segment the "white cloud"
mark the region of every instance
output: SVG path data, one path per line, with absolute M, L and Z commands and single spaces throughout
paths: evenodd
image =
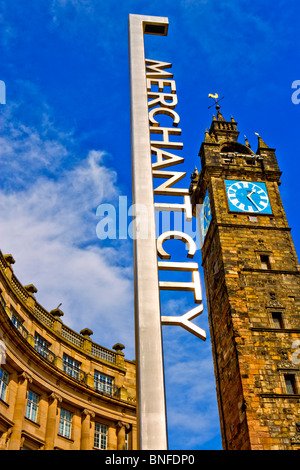
M 72 170 L 64 170 L 56 180 L 40 175 L 27 189 L 11 192 L 2 192 L 0 204 L 1 216 L 1 248 L 4 253 L 12 253 L 16 261 L 14 268 L 16 275 L 23 284 L 33 283 L 38 288 L 37 301 L 49 310 L 62 303 L 61 307 L 65 314 L 63 321 L 76 331 L 89 326 L 94 332 L 93 340 L 111 349 L 114 342 L 122 342 L 129 348 L 124 351 L 130 354 L 130 359 L 134 359 L 133 342 L 133 298 L 130 263 L 123 266 L 119 259 L 129 258 L 127 242 L 120 248 L 126 252 L 120 255 L 120 250 L 111 246 L 107 248 L 96 238 L 96 206 L 102 202 L 112 202 L 118 195 L 115 172 L 105 167 L 103 163 L 104 152 L 94 150 L 89 152 L 88 156 Z M 31 152 L 29 158 L 34 156 Z
M 19 103 L 6 105 L 0 118 L 0 125 L 2 129 L 2 133 L 0 137 L 1 159 L 1 177 L 4 187 L 16 190 L 29 185 L 39 176 L 46 173 L 49 175 L 55 175 L 67 158 L 72 159 L 71 150 L 74 146 L 74 140 L 71 132 L 67 133 L 57 129 L 51 120 L 48 107 L 44 104 L 39 102 L 38 109 L 31 113 L 38 112 L 37 125 L 25 123 L 17 117 L 22 110 L 22 99 Z M 31 97 L 38 93 L 33 84 L 27 83 L 22 85 L 24 85 Z M 41 95 L 39 100 L 43 101 Z

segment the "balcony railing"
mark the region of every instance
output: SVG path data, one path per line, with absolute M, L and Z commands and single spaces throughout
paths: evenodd
M 119 387 L 115 386 L 117 385 L 106 384 L 100 383 L 96 381 L 94 381 L 94 389 L 98 392 L 102 394 L 114 397 L 119 397 Z
M 12 314 L 9 318 L 9 319 L 14 328 L 18 331 L 21 336 L 40 356 L 44 358 L 50 363 L 54 365 L 73 379 L 87 386 L 91 386 L 94 390 L 100 394 L 116 398 L 120 398 L 120 389 L 116 385 L 110 384 L 102 383 L 97 380 L 90 374 L 86 373 L 79 368 L 64 363 L 62 359 L 54 354 L 51 350 L 37 342 L 35 337 L 32 336 L 19 320 L 17 317 Z M 0 293 L 0 303 L 5 313 L 6 304 Z M 102 351 L 105 351 L 104 347 Z
M 69 342 L 80 348 L 84 347 L 83 346 L 84 339 L 82 336 L 64 325 L 62 325 L 61 336 L 67 340 Z
M 29 336 L 29 332 L 27 330 L 19 320 L 12 314 L 11 318 L 10 319 L 15 328 L 16 328 L 25 340 L 28 341 Z
M 55 364 L 55 359 L 56 357 L 54 353 L 50 350 L 49 349 L 42 346 L 37 343 L 35 343 L 34 348 L 37 352 L 51 363 Z
M 87 374 L 84 372 L 79 368 L 74 367 L 64 364 L 63 365 L 63 372 L 70 376 L 77 381 L 81 382 L 82 383 L 86 383 L 86 380 Z
M 112 363 L 115 363 L 116 361 L 116 357 L 115 353 L 100 346 L 94 343 L 92 343 L 92 348 L 91 352 L 94 356 Z
M 15 328 L 28 343 L 33 346 L 34 349 L 50 363 L 54 364 L 56 356 L 55 355 L 52 351 L 36 342 L 36 340 L 28 331 L 18 319 L 13 315 L 12 315 L 10 319 L 11 322 Z
M 39 304 L 28 292 L 17 278 L 13 272 L 10 278 L 10 283 L 13 290 L 22 303 L 27 304 L 29 299 L 34 301 L 33 306 L 27 306 L 31 314 L 39 321 L 50 329 L 55 330 L 55 319 L 52 314 Z M 90 354 L 97 358 L 116 364 L 116 353 L 93 342 L 91 342 L 91 349 Z M 84 339 L 82 336 L 66 326 L 67 325 L 61 324 L 61 333 L 56 333 L 61 335 L 68 342 L 81 349 L 84 349 Z M 9 265 L 6 260 L 1 251 L 0 252 L 0 268 L 3 273 Z M 19 329 L 20 333 L 26 337 L 26 331 L 20 323 Z M 3 297 L 1 295 L 0 302 L 5 309 L 6 306 Z

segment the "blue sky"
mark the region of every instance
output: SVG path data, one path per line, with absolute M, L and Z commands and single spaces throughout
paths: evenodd
M 108 203 L 117 207 L 119 196 L 126 196 L 131 205 L 131 171 L 128 44 L 128 13 L 169 17 L 168 37 L 145 37 L 146 58 L 172 62 L 179 103 L 176 109 L 181 119 L 184 165 L 186 188 L 190 182 L 189 176 L 196 166 L 200 169 L 198 153 L 206 128 L 210 126 L 213 112 L 207 94 L 216 92 L 225 97 L 221 104 L 224 118 L 233 116 L 238 123 L 241 143 L 246 135 L 253 149 L 257 146 L 256 131 L 270 147 L 276 148 L 279 165 L 283 172 L 281 194 L 297 251 L 300 243 L 298 205 L 300 105 L 292 103 L 292 83 L 300 78 L 300 64 L 298 1 L 262 0 L 175 0 L 133 1 L 99 0 L 40 0 L 36 2 L 3 0 L 0 12 L 0 79 L 6 83 L 6 105 L 0 105 L 1 193 L 0 223 L 1 251 L 12 254 L 16 260 L 15 273 L 23 284 L 32 283 L 38 287 L 37 300 L 50 310 L 62 302 L 65 323 L 76 331 L 88 326 L 94 331 L 93 340 L 109 348 L 116 342 L 125 343 L 126 358 L 134 360 L 132 240 L 99 240 L 96 234 L 98 205 Z M 204 343 L 178 327 L 163 327 L 169 442 L 170 449 L 221 449 L 221 442 L 207 316 L 205 311 L 198 323 L 208 332 L 208 340 Z M 186 308 L 189 301 L 183 296 L 163 300 L 164 314 Z M 200 250 L 195 259 L 201 264 Z

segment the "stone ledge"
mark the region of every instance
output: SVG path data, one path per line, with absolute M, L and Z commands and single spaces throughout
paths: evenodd
M 262 398 L 279 398 L 300 400 L 300 394 L 279 394 L 271 392 L 269 393 L 261 393 L 259 396 Z
M 279 274 L 296 275 L 300 275 L 300 271 L 296 270 L 290 271 L 292 270 L 282 270 L 268 269 L 252 268 L 248 267 L 250 268 L 242 268 L 240 272 L 243 273 L 251 272 L 251 273 L 255 272 L 259 273 L 274 274 Z
M 249 328 L 253 331 L 260 331 L 258 332 L 265 331 L 270 332 L 287 333 L 299 333 L 300 335 L 300 328 L 283 328 L 265 327 L 258 327 L 260 326 L 254 327 L 254 326 Z
M 279 227 L 271 225 L 257 225 L 253 226 L 251 223 L 247 224 L 234 223 L 218 222 L 216 224 L 217 227 L 227 227 L 231 228 L 248 229 L 254 227 L 256 228 L 254 229 L 267 230 L 282 231 L 286 231 L 290 232 L 292 228 L 288 227 Z M 270 217 L 274 217 L 274 215 L 268 214 L 261 214 L 258 216 Z M 238 212 L 237 211 L 236 215 L 249 215 L 249 213 L 247 214 L 242 214 Z M 255 214 L 254 212 L 252 215 Z

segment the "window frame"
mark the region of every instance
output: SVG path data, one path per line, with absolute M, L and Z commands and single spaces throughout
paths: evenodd
M 29 389 L 27 395 L 27 401 L 25 415 L 26 418 L 35 423 L 37 423 L 38 419 L 38 411 L 39 407 L 40 395 L 33 391 L 33 390 Z M 36 398 L 36 401 L 33 399 Z
M 271 264 L 270 255 L 268 254 L 259 254 L 259 257 L 261 269 L 266 270 L 271 270 Z M 265 266 L 267 267 L 264 267 Z
M 288 373 L 284 373 L 284 381 L 286 393 L 290 395 L 298 395 L 299 393 L 299 388 L 298 386 L 296 373 L 290 372 L 286 372 Z M 287 382 L 288 379 L 291 379 L 291 383 L 292 391 L 290 391 L 288 387 Z
M 252 155 L 245 155 L 245 164 L 248 166 L 257 166 L 257 161 L 254 155 L 250 154 Z
M 60 436 L 69 439 L 71 439 L 72 429 L 73 413 L 67 409 L 62 407 L 60 409 L 59 425 L 58 432 L 59 437 Z
M 63 371 L 73 378 L 77 380 L 80 380 L 81 365 L 81 363 L 70 356 L 64 353 L 63 356 Z
M 98 449 L 99 450 L 107 450 L 108 446 L 108 426 L 104 424 L 97 421 L 95 422 L 94 431 L 94 448 Z
M 50 343 L 47 341 L 40 335 L 36 332 L 35 331 L 34 341 L 35 339 L 34 349 L 41 355 L 47 359 L 49 355 L 50 351 L 49 349 Z
M 5 402 L 8 388 L 9 380 L 9 375 L 10 375 L 4 368 L 0 367 L 0 399 Z M 7 378 L 7 382 L 6 380 Z
M 285 327 L 285 323 L 284 321 L 282 312 L 273 310 L 270 313 L 272 325 L 273 328 L 278 329 L 284 329 Z M 278 322 L 279 326 L 276 325 L 276 321 L 278 320 Z
M 94 370 L 94 386 L 95 390 L 102 392 L 111 396 L 113 395 L 114 391 L 114 377 L 110 376 L 99 371 Z M 105 380 L 100 380 L 103 379 Z

